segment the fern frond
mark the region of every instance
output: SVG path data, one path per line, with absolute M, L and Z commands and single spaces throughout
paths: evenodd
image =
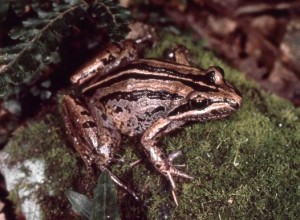
M 6 0 L 0 0 L 0 6 L 1 4 L 0 11 L 0 21 L 2 21 L 6 16 L 8 12 L 9 6 L 9 2 Z
M 10 82 L 14 84 L 18 84 L 30 81 L 37 77 L 39 73 L 49 64 L 57 62 L 57 52 L 60 47 L 63 39 L 71 35 L 74 28 L 80 29 L 80 23 L 85 20 L 93 18 L 98 29 L 105 30 L 112 41 L 118 41 L 124 38 L 129 31 L 128 24 L 130 20 L 130 15 L 129 11 L 121 7 L 115 2 L 108 0 L 94 2 L 90 5 L 84 2 L 75 5 L 73 0 L 68 3 L 60 4 L 52 3 L 53 10 L 48 12 L 35 8 L 38 18 L 31 18 L 23 21 L 22 26 L 11 30 L 9 34 L 10 38 L 18 42 L 16 45 L 0 49 L 0 96 L 6 92 L 6 85 Z

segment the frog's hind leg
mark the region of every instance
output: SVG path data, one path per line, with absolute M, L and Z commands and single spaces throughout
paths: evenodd
M 97 131 L 95 125 L 96 125 L 94 121 L 91 117 L 88 111 L 82 104 L 79 100 L 71 98 L 70 96 L 64 96 L 62 103 L 62 109 L 64 122 L 66 129 L 68 138 L 85 163 L 89 173 L 91 174 L 93 173 L 92 168 L 92 163 L 94 162 L 95 148 L 96 143 L 93 143 L 95 139 L 97 142 Z
M 108 74 L 114 69 L 118 67 L 124 63 L 137 59 L 138 53 L 138 48 L 133 40 L 125 40 L 119 43 L 110 43 L 102 50 L 92 59 L 78 70 L 71 78 L 71 82 L 76 85 L 82 85 L 90 81 L 96 77 L 103 76 Z
M 121 137 L 115 128 L 111 125 L 107 119 L 102 117 L 100 110 L 96 109 L 91 112 L 78 100 L 74 99 L 69 96 L 65 96 L 62 103 L 62 108 L 66 129 L 71 141 L 77 152 L 78 152 L 85 163 L 89 173 L 93 176 L 92 164 L 95 164 L 101 171 L 106 170 L 108 171 L 113 181 L 119 186 L 131 194 L 134 198 L 138 199 L 136 193 L 124 184 L 110 171 L 106 167 L 110 162 L 116 149 L 117 149 L 120 144 Z
M 106 165 L 110 163 L 113 156 L 120 143 L 121 136 L 117 131 L 107 127 L 107 124 L 101 125 L 101 123 L 97 121 L 99 117 L 95 118 L 91 113 L 78 99 L 74 99 L 69 96 L 65 96 L 62 103 L 62 107 L 66 129 L 72 143 L 81 157 L 89 168 L 92 163 L 98 163 L 96 164 Z

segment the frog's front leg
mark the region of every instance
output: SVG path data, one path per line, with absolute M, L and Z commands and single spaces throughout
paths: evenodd
M 167 133 L 180 126 L 175 120 L 175 122 L 169 119 L 162 118 L 157 121 L 147 129 L 144 133 L 142 137 L 141 142 L 145 150 L 147 155 L 151 162 L 158 171 L 169 180 L 174 191 L 176 187 L 175 181 L 173 180 L 173 176 L 184 177 L 182 178 L 192 179 L 194 178 L 176 169 L 173 164 L 173 160 L 178 156 L 182 154 L 180 152 L 176 152 L 171 154 L 167 157 L 157 145 L 157 138 L 161 135 Z
M 106 166 L 110 163 L 113 158 L 114 153 L 120 144 L 121 137 L 118 131 L 109 120 L 99 109 L 93 107 L 91 113 L 78 99 L 74 99 L 69 96 L 65 96 L 62 103 L 62 107 L 66 129 L 73 145 L 84 161 L 87 167 L 89 173 L 93 174 L 92 168 L 92 164 L 95 164 L 101 171 L 106 170 L 108 171 L 113 181 L 122 188 L 132 195 L 138 200 L 138 197 L 135 192 L 122 183 L 115 175 L 108 170 Z

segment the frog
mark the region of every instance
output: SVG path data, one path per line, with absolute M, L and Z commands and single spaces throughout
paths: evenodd
M 72 84 L 80 90 L 80 97 L 65 95 L 62 102 L 63 117 L 68 136 L 88 168 L 94 164 L 101 170 L 108 170 L 114 182 L 126 190 L 136 198 L 136 194 L 113 174 L 108 167 L 114 160 L 114 156 L 121 146 L 122 135 L 131 138 L 138 138 L 145 156 L 155 169 L 159 173 L 170 183 L 174 200 L 177 205 L 176 193 L 177 186 L 174 178 L 183 178 L 193 181 L 193 177 L 178 169 L 173 162 L 175 158 L 182 155 L 182 151 L 176 151 L 167 156 L 164 151 L 158 144 L 159 139 L 182 127 L 187 124 L 204 122 L 224 118 L 237 111 L 242 103 L 242 97 L 240 93 L 235 87 L 225 80 L 223 68 L 216 66 L 212 66 L 205 69 L 191 65 L 191 57 L 189 51 L 182 45 L 176 46 L 168 55 L 168 59 L 164 60 L 149 58 L 140 58 L 138 42 L 133 40 L 125 40 L 118 43 L 111 43 L 97 54 L 94 58 L 76 72 L 70 79 Z

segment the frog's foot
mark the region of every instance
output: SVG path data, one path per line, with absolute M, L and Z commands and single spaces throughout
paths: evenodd
M 177 170 L 173 164 L 174 159 L 182 155 L 182 153 L 181 151 L 177 151 L 172 153 L 164 160 L 164 163 L 160 163 L 159 170 L 169 181 L 172 187 L 172 193 L 173 199 L 176 205 L 178 206 L 178 203 L 176 195 L 176 185 L 174 180 L 173 177 L 174 176 L 180 177 L 192 180 L 194 179 L 193 177 L 181 171 Z
M 173 163 L 174 159 L 182 155 L 182 153 L 181 151 L 177 151 L 170 154 L 161 165 L 159 168 L 159 171 L 165 176 L 166 176 L 170 183 L 174 191 L 176 188 L 176 186 L 173 176 L 180 177 L 187 179 L 193 180 L 194 178 L 191 176 L 177 169 Z

